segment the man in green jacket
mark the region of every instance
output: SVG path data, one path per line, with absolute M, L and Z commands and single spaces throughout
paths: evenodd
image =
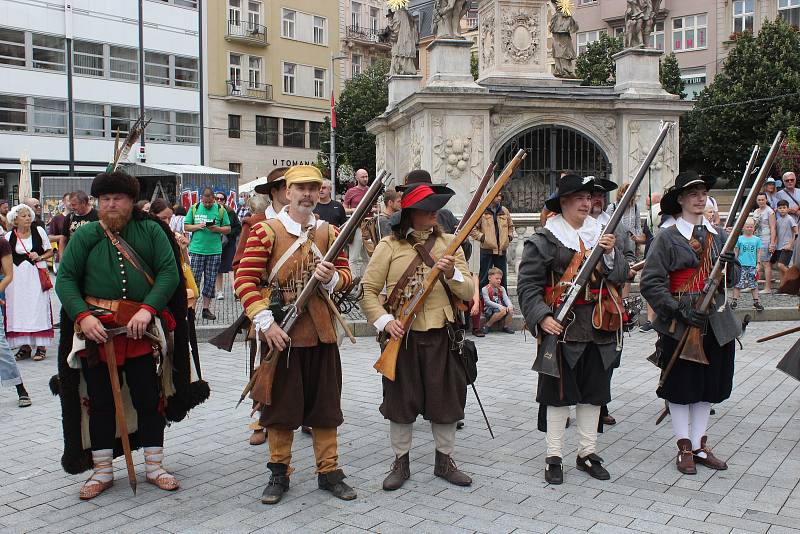
M 166 307 L 179 285 L 180 277 L 172 246 L 163 228 L 155 221 L 133 213 L 134 202 L 138 198 L 139 186 L 136 179 L 121 172 L 100 173 L 92 183 L 91 194 L 99 200 L 100 221 L 86 224 L 74 232 L 62 260 L 55 289 L 68 316 L 82 334 L 77 340 L 85 340 L 85 347 L 73 342 L 70 366 L 79 365 L 87 388 L 89 407 L 89 432 L 94 470 L 80 492 L 80 498 L 86 500 L 95 497 L 113 484 L 112 463 L 116 429 L 114 403 L 105 347 L 108 336 L 107 329 L 125 327 L 126 331 L 113 337 L 115 359 L 129 391 L 136 418 L 126 420 L 130 433 L 135 420 L 138 445 L 143 446 L 146 466 L 146 480 L 164 490 L 176 490 L 179 485 L 177 480 L 162 467 L 165 418 L 165 395 L 156 371 L 156 356 L 159 347 L 145 332 L 154 333 L 154 320 L 160 316 L 166 329 L 176 324 Z M 125 241 L 118 247 L 112 241 L 112 237 Z

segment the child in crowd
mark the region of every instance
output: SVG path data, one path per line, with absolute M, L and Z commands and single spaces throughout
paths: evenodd
M 481 293 L 484 305 L 486 323 L 483 329 L 483 333 L 488 333 L 492 325 L 502 320 L 504 325 L 502 331 L 513 335 L 514 331 L 511 326 L 511 322 L 513 318 L 513 305 L 505 289 L 502 285 L 503 273 L 498 267 L 493 267 L 488 270 L 488 284 L 482 288 Z
M 774 210 L 769 206 L 767 194 L 762 192 L 758 194 L 757 199 L 758 208 L 754 210 L 753 217 L 756 222 L 755 235 L 761 238 L 762 248 L 760 256 L 760 262 L 763 268 L 765 284 L 763 294 L 767 294 L 772 292 L 772 270 L 770 262 L 771 257 L 776 248 L 776 216 Z
M 797 227 L 795 220 L 788 212 L 789 205 L 787 200 L 783 199 L 778 202 L 778 212 L 776 216 L 776 245 L 775 250 L 770 260 L 771 264 L 779 270 L 781 279 L 790 264 Z
M 730 304 L 731 308 L 735 309 L 742 289 L 750 289 L 753 300 L 753 306 L 756 311 L 763 311 L 764 309 L 759 300 L 758 285 L 756 278 L 757 268 L 758 262 L 760 261 L 762 248 L 761 238 L 754 235 L 756 221 L 752 218 L 748 218 L 743 227 L 743 235 L 739 236 L 735 247 L 736 251 L 736 255 L 741 265 L 741 270 L 740 277 L 733 291 L 733 298 Z

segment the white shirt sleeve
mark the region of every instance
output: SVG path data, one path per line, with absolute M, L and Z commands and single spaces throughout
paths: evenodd
M 263 310 L 256 314 L 252 321 L 256 328 L 257 332 L 267 331 L 275 321 L 271 310 Z
M 464 282 L 465 279 L 463 275 L 460 270 L 456 267 L 454 267 L 454 274 L 452 279 L 451 280 L 458 282 Z
M 378 332 L 384 331 L 386 325 L 390 322 L 395 319 L 393 315 L 388 313 L 379 317 L 373 324 Z
M 328 291 L 329 295 L 333 293 L 339 281 L 340 276 L 337 270 L 333 275 L 330 281 L 326 284 L 321 284 L 324 289 Z

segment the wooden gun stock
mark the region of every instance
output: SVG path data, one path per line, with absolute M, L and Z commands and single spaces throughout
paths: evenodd
M 443 255 L 454 255 L 463 242 L 468 238 L 469 234 L 493 200 L 500 192 L 520 163 L 526 158 L 525 150 L 519 150 L 514 157 L 507 165 L 492 187 L 479 204 L 477 204 L 467 220 L 463 220 L 459 230 Z M 421 288 L 400 310 L 397 318 L 402 324 L 404 332 L 408 333 L 416 314 L 421 308 L 424 302 L 436 283 L 441 272 L 438 268 L 434 267 L 429 271 Z M 390 338 L 374 366 L 377 371 L 391 381 L 395 381 L 397 359 L 403 338 L 394 339 Z

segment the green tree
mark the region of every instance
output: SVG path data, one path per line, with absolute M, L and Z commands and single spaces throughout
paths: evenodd
M 677 58 L 674 53 L 669 53 L 660 63 L 660 81 L 664 89 L 669 93 L 679 96 L 680 99 L 685 99 L 687 95 L 684 91 L 685 89 L 685 84 L 680 75 L 680 70 Z
M 724 63 L 723 69 L 707 87 L 698 95 L 695 107 L 681 122 L 681 168 L 692 167 L 701 171 L 727 177 L 734 177 L 742 171 L 753 144 L 759 143 L 765 148 L 771 143 L 778 129 L 787 130 L 790 126 L 798 124 L 800 117 L 800 99 L 797 92 L 800 87 L 800 34 L 781 19 L 774 21 L 766 21 L 757 36 L 747 32 L 742 33 Z
M 622 38 L 616 38 L 603 34 L 598 41 L 589 44 L 586 51 L 577 57 L 576 74 L 582 81 L 583 86 L 613 86 L 615 82 L 615 66 L 611 56 L 623 50 Z
M 372 176 L 375 172 L 375 137 L 366 131 L 365 126 L 369 121 L 382 114 L 388 106 L 388 77 L 390 62 L 383 58 L 361 73 L 346 82 L 335 107 L 337 119 L 336 138 L 337 166 L 347 164 L 356 169 L 363 168 L 368 170 Z M 324 168 L 328 175 L 330 170 L 328 161 L 330 152 L 330 120 L 326 118 L 320 130 L 321 151 L 317 160 L 325 162 Z M 340 193 L 345 188 L 339 187 Z

